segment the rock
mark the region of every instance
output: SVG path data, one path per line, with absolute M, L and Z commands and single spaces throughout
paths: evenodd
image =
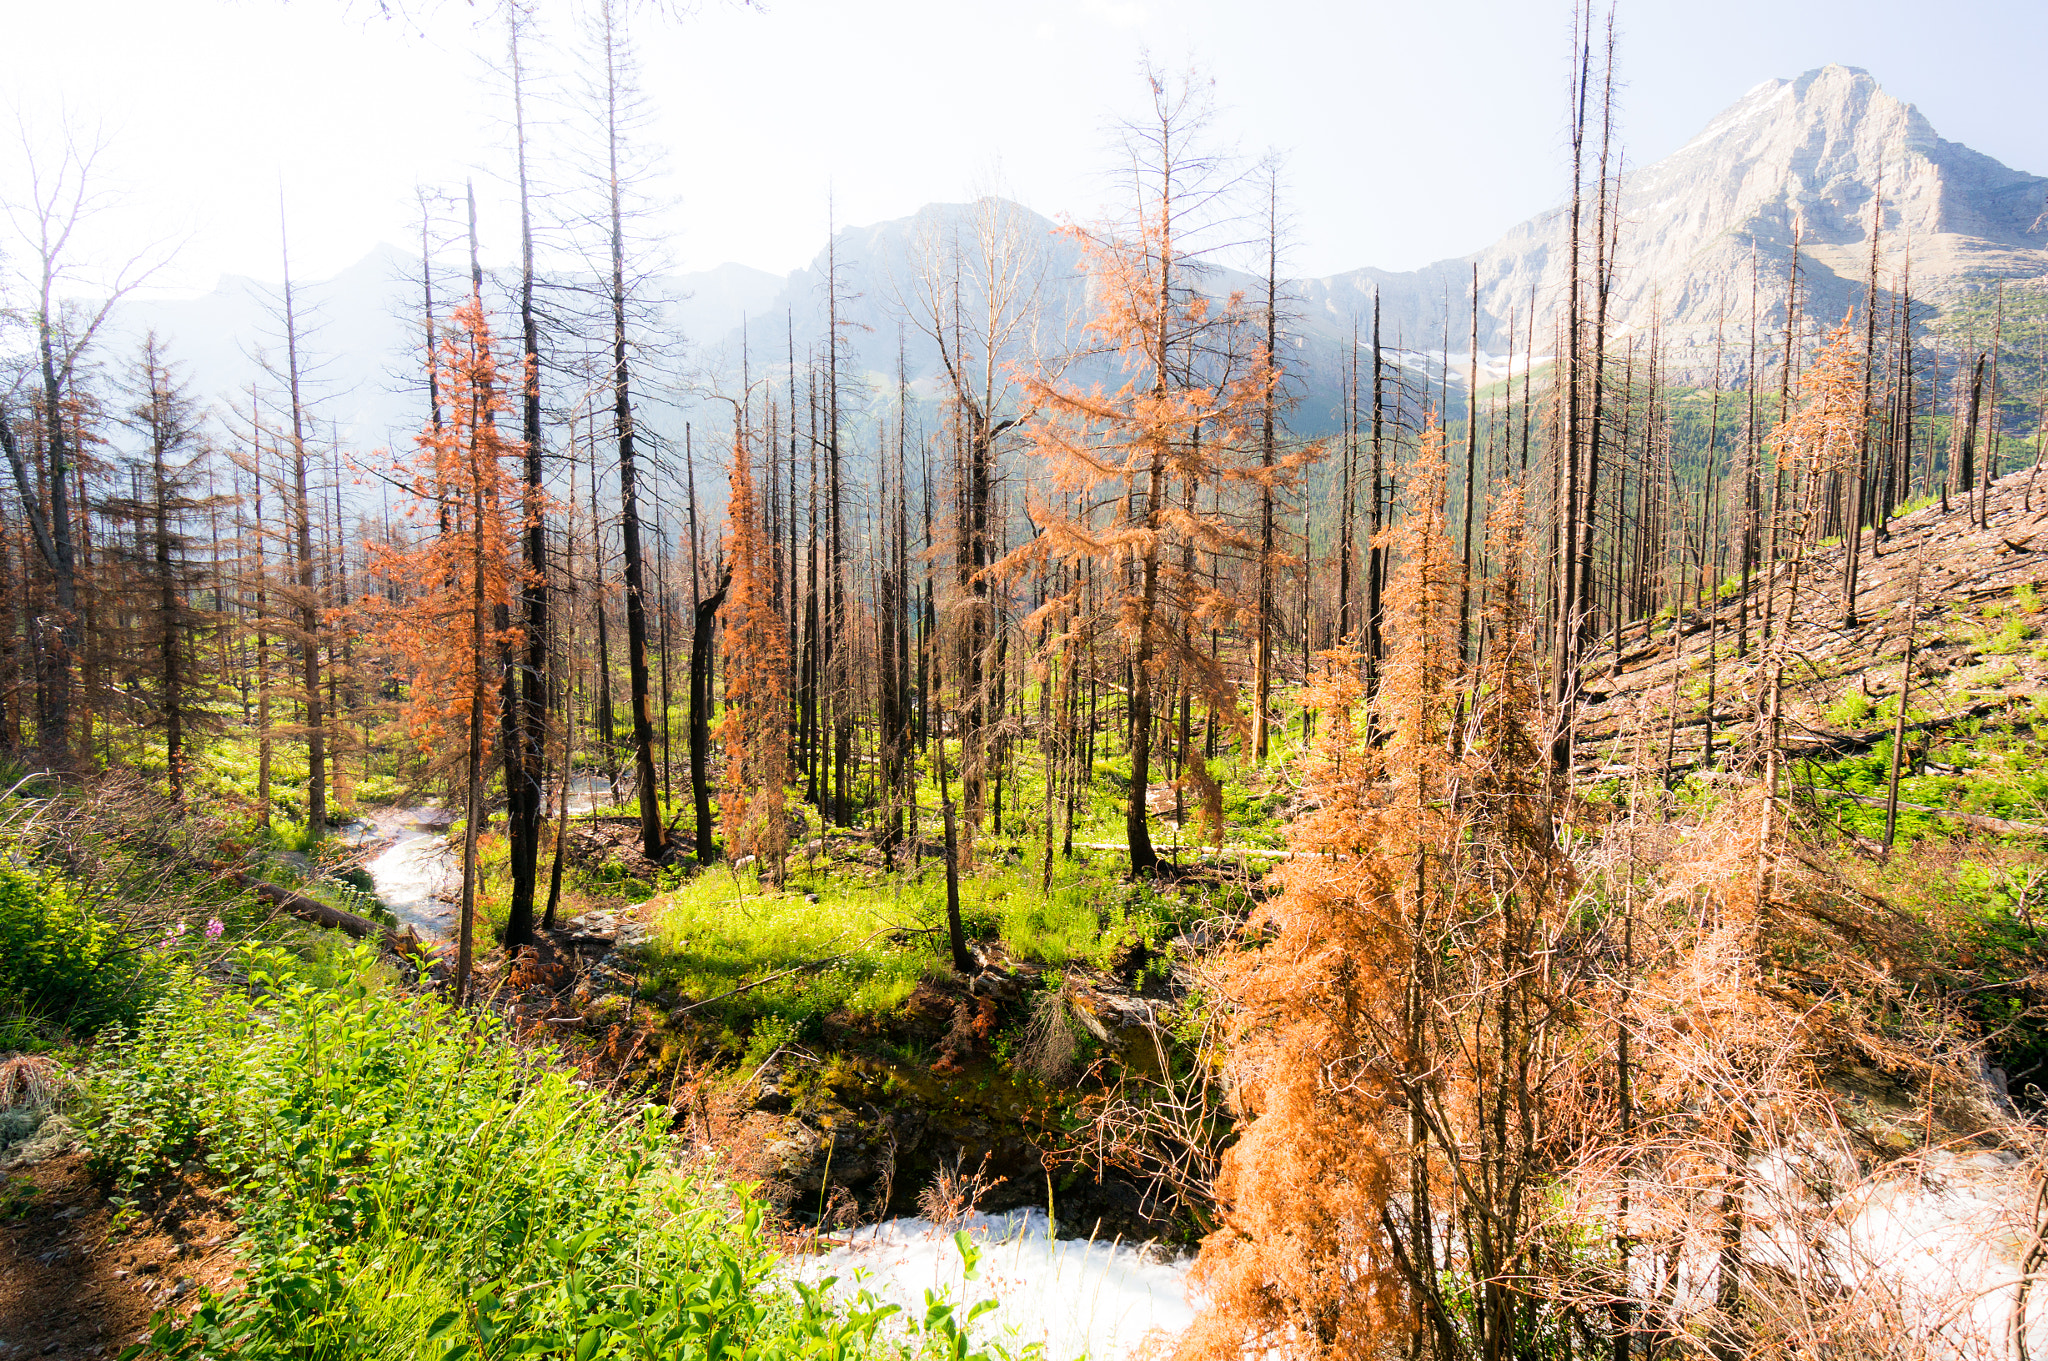
M 1000 965 L 989 960 L 979 949 L 970 949 L 982 966 L 981 971 L 967 979 L 966 986 L 970 996 L 984 996 L 993 998 L 1000 1002 L 1010 1002 L 1021 998 L 1025 984 L 1024 979 Z
M 582 953 L 605 953 L 613 948 L 620 928 L 619 914 L 610 911 L 594 910 L 570 919 L 564 923 L 570 947 Z
M 1106 991 L 1082 984 L 1069 988 L 1069 1008 L 1075 1019 L 1120 1060 L 1126 1068 L 1142 1073 L 1159 1073 L 1161 1046 L 1152 1003 L 1140 997 Z
M 590 987 L 596 990 L 612 992 L 629 992 L 637 990 L 636 961 L 613 950 L 605 954 L 592 966 L 586 977 Z
M 821 1172 L 811 1172 L 814 1164 L 821 1163 L 824 1140 L 814 1131 L 800 1121 L 790 1121 L 785 1137 L 768 1145 L 764 1152 L 769 1163 L 777 1174 L 801 1187 L 808 1181 L 815 1185 L 821 1181 Z
M 763 1070 L 759 1080 L 758 1092 L 753 1104 L 757 1109 L 773 1113 L 787 1113 L 792 1107 L 792 1100 L 783 1083 L 784 1073 L 779 1065 L 773 1065 Z

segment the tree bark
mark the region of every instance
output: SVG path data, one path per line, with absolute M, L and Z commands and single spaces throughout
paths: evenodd
M 689 756 L 695 819 L 696 857 L 700 865 L 709 865 L 719 858 L 711 812 L 709 758 L 709 722 L 712 693 L 712 659 L 716 617 L 730 587 L 731 571 L 725 570 L 714 593 L 695 605 L 691 646 L 689 734 Z

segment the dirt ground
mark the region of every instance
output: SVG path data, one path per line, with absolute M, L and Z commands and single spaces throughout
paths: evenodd
M 82 1154 L 69 1152 L 0 1175 L 0 1361 L 32 1357 L 71 1358 L 112 1357 L 147 1333 L 157 1308 L 190 1297 L 199 1286 L 223 1287 L 232 1281 L 235 1258 L 226 1247 L 235 1229 L 217 1196 L 190 1175 L 168 1184 L 144 1207 L 142 1216 L 113 1231 L 114 1209 L 86 1174 Z

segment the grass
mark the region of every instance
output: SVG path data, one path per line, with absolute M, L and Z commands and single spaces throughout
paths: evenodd
M 779 1284 L 760 1208 L 707 1167 L 671 1159 L 663 1109 L 615 1107 L 577 1081 L 550 1050 L 512 1046 L 493 1020 L 383 986 L 367 949 L 354 954 L 352 975 L 333 987 L 305 980 L 282 954 L 250 949 L 240 958 L 241 990 L 176 989 L 101 1051 L 84 1113 L 90 1164 L 128 1200 L 192 1158 L 227 1188 L 239 1224 L 244 1286 L 230 1295 L 203 1292 L 190 1316 L 162 1311 L 144 1351 L 171 1357 L 543 1358 L 970 1355 L 962 1324 L 948 1310 L 884 1329 L 893 1311 Z
M 919 904 L 873 891 L 843 875 L 792 882 L 815 885 L 816 893 L 766 891 L 752 872 L 713 868 L 662 900 L 648 974 L 687 996 L 702 1000 L 792 966 L 846 952 L 846 959 L 750 990 L 713 1014 L 740 1026 L 771 1014 L 814 1033 L 817 1020 L 840 1010 L 874 1016 L 892 1011 L 908 997 L 920 979 L 945 966 L 919 916 Z
M 829 964 L 768 982 L 702 1010 L 738 1033 L 773 1020 L 815 1039 L 825 1018 L 877 1019 L 896 1011 L 923 979 L 942 976 L 951 969 L 944 932 L 944 877 L 940 862 L 893 873 L 851 870 L 843 865 L 812 871 L 796 856 L 784 892 L 763 886 L 752 871 L 715 867 L 662 897 L 655 910 L 657 932 L 643 979 L 643 993 L 669 989 L 699 1002 L 802 964 L 844 954 Z M 1073 862 L 1057 859 L 1051 891 L 1041 893 L 1035 856 L 1006 856 L 1003 845 L 984 843 L 985 863 L 961 877 L 962 922 L 971 938 L 1001 941 L 1011 956 L 1055 967 L 1073 964 L 1102 968 L 1135 944 L 1155 951 L 1191 923 L 1224 909 L 1214 889 L 1127 882 L 1113 855 Z

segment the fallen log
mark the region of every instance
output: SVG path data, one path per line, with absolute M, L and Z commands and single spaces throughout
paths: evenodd
M 1153 849 L 1165 859 L 1175 855 L 1186 856 L 1222 857 L 1241 856 L 1284 859 L 1311 853 L 1275 848 L 1239 846 L 1235 847 L 1220 847 L 1184 844 L 1179 846 L 1155 841 Z M 1128 842 L 1084 843 L 1075 841 L 1074 848 L 1124 852 L 1128 855 L 1129 847 Z
M 395 929 L 304 895 L 283 888 L 238 871 L 232 871 L 234 877 L 241 886 L 266 902 L 303 919 L 328 928 L 340 930 L 358 939 L 377 939 L 386 950 L 404 959 L 420 952 L 421 945 L 410 926 Z
M 1833 733 L 1810 729 L 1818 740 L 1798 744 L 1788 743 L 1782 747 L 1782 756 L 1788 760 L 1803 760 L 1870 750 L 1892 735 L 1892 727 L 1886 726 L 1865 731 Z M 2002 703 L 1985 702 L 1970 705 L 1951 713 L 1906 724 L 1905 731 L 1911 733 L 1934 731 L 1951 724 L 1973 718 L 1993 717 L 2007 706 Z
M 1897 803 L 1898 809 L 1926 813 L 1946 818 L 1983 830 L 2012 835 L 2048 836 L 2048 826 L 2019 822 L 1942 807 L 1902 802 Z M 1800 786 L 1812 793 L 1847 799 L 1871 806 L 1885 807 L 1886 799 L 1831 787 L 1807 784 Z

